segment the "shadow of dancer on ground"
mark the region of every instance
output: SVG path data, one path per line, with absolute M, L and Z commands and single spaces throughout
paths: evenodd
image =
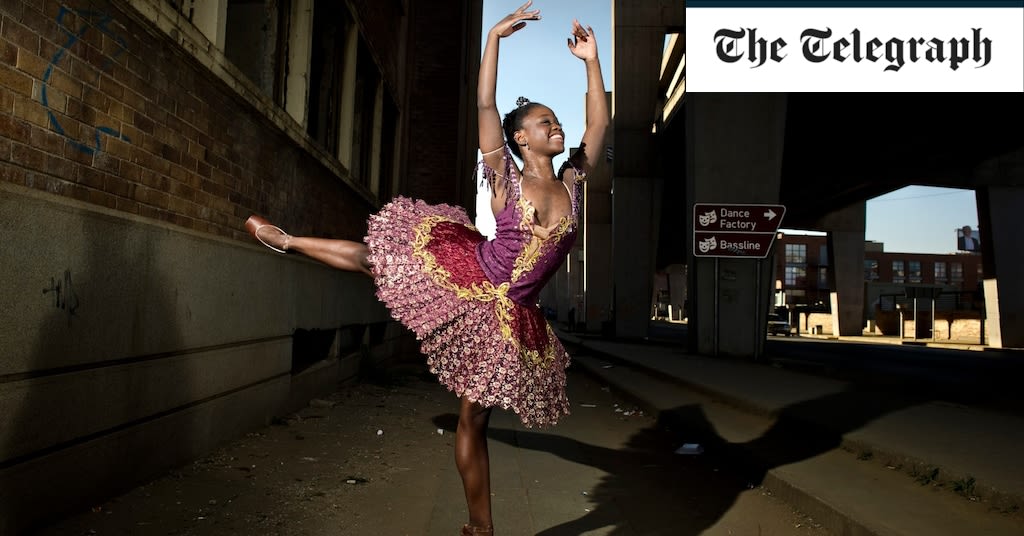
M 550 453 L 564 460 L 597 468 L 607 474 L 588 495 L 594 506 L 584 516 L 539 532 L 543 536 L 575 535 L 612 526 L 611 535 L 637 534 L 696 535 L 716 524 L 733 507 L 741 493 L 762 484 L 766 474 L 771 469 L 810 458 L 837 448 L 844 434 L 858 429 L 873 419 L 924 402 L 925 398 L 916 395 L 896 396 L 892 394 L 852 388 L 845 391 L 793 404 L 780 411 L 774 423 L 760 437 L 744 442 L 731 442 L 721 437 L 699 403 L 662 411 L 655 426 L 644 429 L 631 437 L 622 449 L 613 449 L 587 443 L 557 434 L 508 429 L 491 429 L 488 437 L 520 448 Z M 675 450 L 683 441 L 700 443 L 705 449 L 702 456 L 675 455 Z M 453 414 L 433 418 L 438 427 L 453 431 L 456 420 Z M 810 425 L 810 418 L 818 422 L 823 415 L 830 415 L 827 427 Z

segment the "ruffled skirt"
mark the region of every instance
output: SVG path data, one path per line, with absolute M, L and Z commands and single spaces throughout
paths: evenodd
M 365 243 L 369 246 L 378 296 L 397 320 L 414 332 L 428 361 L 430 369 L 447 389 L 487 407 L 497 406 L 513 410 L 527 427 L 552 425 L 569 412 L 565 388 L 565 370 L 569 363 L 568 356 L 538 307 L 528 307 L 507 298 L 509 283 L 493 284 L 484 274 L 476 254 L 477 245 L 485 239 L 473 226 L 463 209 L 446 205 L 430 205 L 422 201 L 398 197 L 371 217 Z

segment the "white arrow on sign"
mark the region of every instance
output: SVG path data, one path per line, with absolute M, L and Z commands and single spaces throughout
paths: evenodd
M 774 210 L 768 209 L 768 211 L 764 213 L 764 216 L 770 221 L 778 214 L 773 211 Z

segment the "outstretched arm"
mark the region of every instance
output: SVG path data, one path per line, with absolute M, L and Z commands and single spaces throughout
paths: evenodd
M 502 170 L 502 158 L 503 154 L 500 150 L 504 143 L 504 138 L 500 119 L 495 100 L 499 41 L 526 26 L 526 20 L 540 20 L 540 10 L 525 11 L 533 2 L 530 0 L 502 19 L 488 32 L 479 72 L 477 96 L 479 139 L 479 147 L 484 156 L 484 162 L 493 169 Z
M 574 163 L 582 168 L 585 172 L 589 172 L 600 162 L 605 133 L 609 124 L 609 114 L 595 36 L 592 27 L 585 28 L 575 19 L 573 25 L 573 38 L 568 39 L 568 46 L 572 54 L 584 61 L 586 68 L 587 83 L 586 106 L 586 127 L 582 140 L 584 161 Z

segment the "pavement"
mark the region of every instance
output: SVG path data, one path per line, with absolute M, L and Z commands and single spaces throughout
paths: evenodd
M 681 440 L 703 444 L 707 455 L 723 455 L 755 481 L 818 521 L 835 534 L 868 535 L 909 535 L 1024 534 L 1024 464 L 1020 463 L 1020 445 L 1024 444 L 1024 420 L 1008 405 L 988 404 L 973 406 L 954 394 L 914 388 L 915 373 L 909 373 L 899 381 L 850 381 L 784 368 L 785 359 L 760 362 L 687 354 L 678 341 L 614 341 L 559 331 L 559 336 L 574 355 L 574 363 L 631 398 L 662 421 L 673 424 Z M 801 351 L 800 343 L 789 345 L 775 342 L 774 355 Z M 846 341 L 895 344 L 879 338 L 851 338 Z M 971 360 L 989 359 L 987 352 L 964 352 Z M 943 348 L 972 348 L 945 344 Z
M 1019 445 L 1024 444 L 1024 419 L 998 396 L 979 406 L 963 402 L 977 394 L 919 389 L 912 382 L 925 380 L 913 369 L 897 381 L 848 380 L 790 367 L 785 359 L 754 361 L 689 355 L 677 339 L 618 341 L 557 330 L 574 359 L 568 373 L 572 414 L 552 429 L 526 429 L 508 412 L 494 412 L 489 436 L 495 525 L 501 535 L 808 535 L 813 536 L 1024 535 L 1024 464 L 1019 463 Z M 421 361 L 403 365 L 413 372 L 382 382 L 370 378 L 345 388 L 262 430 L 257 430 L 186 467 L 113 498 L 99 498 L 91 511 L 74 513 L 37 532 L 38 536 L 137 534 L 216 536 L 233 534 L 284 535 L 455 534 L 467 515 L 452 457 L 457 400 L 423 370 Z M 867 362 L 871 371 L 897 359 L 882 348 L 836 342 L 826 353 L 839 360 Z M 911 348 L 912 360 L 929 365 L 965 356 L 998 366 L 1008 358 L 983 352 L 940 353 L 951 350 Z M 772 355 L 820 354 L 815 341 L 795 336 L 773 344 Z M 975 383 L 991 382 L 991 376 L 963 374 Z M 959 387 L 942 371 L 939 385 Z M 908 367 L 899 365 L 885 374 L 896 375 Z
M 454 466 L 453 449 L 457 400 L 430 375 L 413 367 L 415 374 L 403 374 L 390 367 L 387 378 L 364 378 L 265 428 L 255 430 L 188 465 L 116 497 L 100 499 L 91 510 L 76 513 L 33 534 L 40 536 L 172 535 L 181 536 L 273 535 L 288 536 L 367 535 L 454 536 L 467 518 L 461 483 Z M 579 536 L 701 535 L 830 536 L 821 524 L 729 470 L 728 463 L 711 456 L 676 454 L 679 445 L 657 420 L 581 370 L 570 369 L 568 388 L 573 412 L 553 428 L 525 430 L 513 413 L 496 411 L 491 418 L 489 434 L 493 510 L 496 535 Z

